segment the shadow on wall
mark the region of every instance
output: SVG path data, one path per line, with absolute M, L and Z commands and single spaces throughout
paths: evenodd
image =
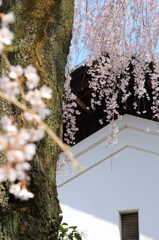
M 63 222 L 67 222 L 70 225 L 77 226 L 79 231 L 84 231 L 87 237 L 86 239 L 89 240 L 95 240 L 99 239 L 103 240 L 108 238 L 106 237 L 109 237 L 109 240 L 118 239 L 119 239 L 119 230 L 118 226 L 112 223 L 96 217 L 90 214 L 78 210 L 62 204 L 61 206 L 63 213 Z M 112 233 L 113 231 L 113 235 L 111 238 Z M 151 240 L 149 239 L 143 239 L 146 240 Z
M 60 201 L 61 201 L 64 219 L 69 225 L 77 225 L 82 230 L 88 229 L 89 240 L 94 240 L 98 239 L 103 240 L 120 240 L 119 227 L 119 220 L 118 211 L 120 210 L 139 209 L 139 224 L 140 240 L 155 240 L 159 239 L 159 234 L 157 225 L 152 223 L 157 223 L 159 218 L 158 216 L 159 208 L 158 204 L 159 200 L 157 178 L 158 180 L 158 170 L 159 166 L 158 155 L 154 155 L 131 149 L 127 149 L 113 158 L 113 173 L 109 173 L 110 165 L 110 160 L 100 164 L 94 168 L 71 181 L 58 189 L 59 197 Z M 101 238 L 98 236 L 106 236 Z
M 120 232 L 119 227 L 115 224 L 112 223 L 96 217 L 92 215 L 78 210 L 70 207 L 66 205 L 62 204 L 61 203 L 61 207 L 63 212 L 63 222 L 69 223 L 67 224 L 70 226 L 77 226 L 79 231 L 84 231 L 86 236 L 86 239 L 89 240 L 95 240 L 99 239 L 102 240 L 107 239 L 112 240 L 117 239 L 115 240 L 120 240 Z M 140 240 L 155 240 L 142 234 L 140 234 Z

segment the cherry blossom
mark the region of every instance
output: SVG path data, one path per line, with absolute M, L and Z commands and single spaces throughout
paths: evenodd
M 23 68 L 19 65 L 15 66 L 11 66 L 10 69 L 10 73 L 9 74 L 10 78 L 13 78 L 14 79 L 21 76 L 23 73 Z
M 28 121 L 33 121 L 33 119 L 34 119 L 32 114 L 28 112 L 24 112 L 23 114 L 24 118 Z
M 17 198 L 18 198 L 23 201 L 27 201 L 29 198 L 33 198 L 34 196 L 34 194 L 28 191 L 26 187 L 19 182 L 19 183 L 11 185 L 9 191 L 9 192 L 15 196 Z
M 18 183 L 16 184 L 12 184 L 10 187 L 9 192 L 16 196 L 18 196 L 19 193 L 21 189 L 21 182 L 20 184 Z
M 0 151 L 1 151 L 7 148 L 8 144 L 8 141 L 6 137 L 4 136 L 0 136 Z
M 40 93 L 42 98 L 51 99 L 52 95 L 52 89 L 48 87 L 45 85 L 43 85 L 40 90 Z
M 18 192 L 17 196 L 20 200 L 24 201 L 28 201 L 27 200 L 34 197 L 34 194 L 28 191 L 25 186 L 21 188 L 23 189 L 19 191 L 21 192 Z
M 31 73 L 27 75 L 27 79 L 26 84 L 28 89 L 32 89 L 38 86 L 38 85 L 40 78 L 36 73 Z
M 41 140 L 44 136 L 45 134 L 45 132 L 42 128 L 38 127 L 37 129 L 33 128 L 31 128 L 29 132 L 30 134 L 30 141 L 33 142 Z
M 4 27 L 0 29 L 0 42 L 6 44 L 7 45 L 11 45 L 13 38 L 14 40 L 14 34 L 6 27 Z
M 8 150 L 6 154 L 6 155 L 8 162 L 23 162 L 25 159 L 24 153 L 22 151 L 18 150 Z
M 25 181 L 27 178 L 27 176 L 25 172 L 23 170 L 25 169 L 21 170 L 17 170 L 16 168 L 16 179 L 20 181 L 24 181 L 23 180 Z
M 19 130 L 18 133 L 12 136 L 11 137 L 9 140 L 10 143 L 12 144 L 16 144 L 23 145 L 27 143 L 30 139 L 30 134 L 28 129 L 24 128 L 23 128 Z
M 36 72 L 37 72 L 35 68 L 33 66 L 29 65 L 25 70 L 24 68 L 24 74 L 27 79 L 26 84 L 28 89 L 32 89 L 38 86 L 38 85 L 40 78 L 37 74 Z
M 26 100 L 30 102 L 32 105 L 36 104 L 36 102 L 37 102 L 42 99 L 41 98 L 40 91 L 37 89 L 33 90 L 35 91 L 28 91 L 28 93 L 26 95 Z
M 17 132 L 18 131 L 16 126 L 11 123 L 13 123 L 13 119 L 8 118 L 10 117 L 4 116 L 0 119 L 2 120 L 0 121 L 2 125 L 2 128 L 9 134 L 16 134 Z
M 36 101 L 34 102 L 36 103 L 32 104 L 33 109 L 38 113 L 41 118 L 42 119 L 46 119 L 44 118 L 48 115 L 50 115 L 50 110 L 48 109 L 46 109 L 46 104 L 40 99 Z
M 9 82 L 10 82 L 10 79 L 8 77 L 4 76 L 3 75 L 0 79 L 0 88 L 6 90 Z
M 35 72 L 37 72 L 36 67 L 35 69 L 32 65 L 28 65 L 26 68 L 25 70 L 24 68 L 24 74 L 27 79 L 30 75 L 37 73 Z
M 27 144 L 26 144 L 23 149 L 24 153 L 25 159 L 30 161 L 30 159 L 31 161 L 36 152 L 36 145 L 31 143 Z
M 0 182 L 6 181 L 7 179 L 12 182 L 13 182 L 15 181 L 17 176 L 16 172 L 17 171 L 13 168 L 8 164 L 0 168 Z
M 12 12 L 7 13 L 9 14 L 4 14 L 2 18 L 2 26 L 6 26 L 10 23 L 13 23 L 15 19 L 14 17 L 14 13 Z
M 43 120 L 47 117 L 46 116 L 50 115 L 50 109 L 46 109 L 45 107 L 42 107 L 37 110 L 37 111 L 41 119 Z M 33 107 L 34 109 L 35 104 Z
M 19 87 L 17 82 L 13 81 L 9 81 L 6 86 L 6 93 L 10 96 L 14 98 L 15 96 L 16 95 L 20 93 Z
M 24 170 L 30 170 L 31 168 L 30 164 L 27 162 L 22 162 L 17 164 L 16 163 L 15 169 L 19 171 L 19 170 L 23 171 Z
M 63 114 L 63 121 L 65 125 L 66 130 L 64 134 L 64 139 L 67 144 L 75 144 L 75 134 L 78 130 L 78 128 L 76 126 L 76 109 L 77 105 L 74 100 L 76 99 L 76 97 L 72 92 L 71 94 L 71 89 L 70 85 L 71 77 L 70 77 L 68 72 L 66 72 L 65 77 L 66 75 L 66 80 L 64 86 L 65 90 L 64 95 L 64 99 L 62 104 Z M 80 113 L 78 110 L 77 112 L 78 116 Z

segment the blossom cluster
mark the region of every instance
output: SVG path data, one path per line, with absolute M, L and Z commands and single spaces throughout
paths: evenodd
M 9 26 L 9 24 L 14 22 L 14 16 L 13 12 L 11 12 L 7 14 L 2 13 L 0 14 L 1 20 L 0 37 L 0 52 L 1 54 L 5 47 L 5 45 L 11 45 L 12 43 L 13 38 L 14 40 L 14 35 L 10 30 L 8 26 Z M 0 6 L 2 5 L 2 1 L 0 1 Z
M 3 93 L 10 98 L 17 101 L 17 95 L 19 98 L 20 94 L 24 103 L 23 105 L 27 111 L 22 112 L 20 116 L 24 123 L 23 128 L 19 127 L 15 119 L 4 116 L 0 120 L 4 134 L 0 136 L 0 151 L 5 155 L 6 159 L 6 164 L 0 167 L 0 182 L 8 180 L 13 183 L 8 191 L 11 193 L 17 198 L 21 200 L 27 200 L 34 197 L 33 193 L 29 192 L 26 186 L 28 181 L 30 180 L 28 173 L 31 167 L 30 162 L 33 159 L 36 152 L 36 145 L 34 142 L 41 140 L 44 136 L 45 132 L 42 125 L 33 123 L 30 128 L 24 127 L 26 123 L 34 121 L 36 117 L 43 120 L 50 114 L 50 110 L 46 108 L 46 104 L 45 104 L 43 99 L 51 99 L 52 90 L 48 87 L 44 85 L 40 88 L 37 88 L 40 80 L 40 78 L 37 73 L 37 71 L 34 67 L 30 65 L 23 69 L 20 65 L 14 66 L 9 64 L 8 68 L 8 75 L 0 77 L 0 88 Z M 9 29 L 9 23 L 12 23 L 14 20 L 14 15 L 12 12 L 7 14 L 0 14 L 2 26 L 0 30 L 0 53 L 3 54 L 5 50 L 5 46 L 11 44 L 14 37 L 13 33 Z M 27 91 L 24 93 L 21 86 L 21 83 L 25 84 Z M 18 183 L 14 183 L 15 181 Z
M 153 116 L 154 114 L 153 118 L 157 118 L 158 121 L 159 117 L 159 80 L 158 82 L 159 76 L 159 67 L 156 63 L 154 66 L 154 71 L 151 75 L 152 89 L 152 97 L 153 101 L 152 102 L 152 106 L 151 108 L 153 112 Z
M 70 83 L 71 79 L 70 75 L 66 72 L 66 80 L 64 86 L 65 90 L 63 102 L 62 106 L 63 112 L 63 121 L 65 125 L 65 129 L 66 129 L 64 134 L 64 138 L 65 142 L 69 145 L 71 145 L 75 144 L 75 134 L 78 130 L 78 128 L 76 126 L 76 115 L 79 115 L 80 113 L 77 109 L 76 111 L 77 104 L 75 101 L 76 97 L 72 92 L 71 94 L 71 90 Z
M 150 100 L 149 94 L 145 86 L 145 73 L 148 75 L 152 83 L 153 93 L 153 103 L 152 110 L 155 117 L 159 117 L 159 87 L 158 83 L 159 63 L 158 39 L 159 35 L 159 2 L 155 0 L 137 1 L 139 0 L 111 0 L 101 1 L 91 0 L 87 1 L 81 0 L 75 0 L 75 8 L 72 47 L 70 52 L 76 53 L 81 57 L 80 51 L 84 51 L 87 53 L 86 66 L 88 66 L 88 73 L 92 76 L 92 80 L 89 83 L 89 87 L 93 89 L 90 105 L 94 110 L 96 105 L 100 105 L 103 99 L 105 102 L 105 107 L 104 112 L 106 112 L 105 120 L 110 123 L 113 123 L 116 117 L 120 119 L 121 117 L 118 110 L 120 101 L 125 109 L 127 105 L 127 100 L 132 93 L 129 90 L 128 86 L 132 76 L 133 76 L 133 85 L 134 103 L 133 105 L 138 114 L 146 113 L 146 109 L 140 106 L 145 106 L 145 101 Z M 155 63 L 154 72 L 149 66 L 150 61 L 151 62 Z M 79 48 L 82 44 L 82 50 Z M 115 127 L 113 132 L 116 132 Z M 99 121 L 102 123 L 103 119 Z
M 68 175 L 68 171 L 66 169 L 66 165 L 69 170 L 69 173 L 71 173 L 71 175 L 74 175 L 74 172 L 71 171 L 70 162 L 69 157 L 63 152 L 62 151 L 59 155 L 58 161 L 57 162 L 56 171 L 56 175 L 58 176 L 62 176 L 63 173 L 65 177 L 66 176 Z M 73 154 L 71 151 L 70 153 L 73 158 Z M 68 145 L 67 148 L 70 148 Z
M 11 119 L 6 116 L 2 116 L 1 121 L 2 127 L 5 133 L 4 135 L 0 136 L 0 149 L 5 155 L 7 160 L 7 164 L 0 168 L 0 182 L 2 182 L 8 180 L 12 182 L 19 181 L 16 185 L 17 186 L 21 186 L 23 187 L 21 188 L 26 190 L 25 182 L 30 180 L 30 178 L 27 173 L 30 169 L 31 167 L 29 161 L 31 161 L 33 158 L 36 152 L 36 145 L 32 142 L 42 139 L 44 136 L 44 130 L 39 126 L 38 125 L 37 129 L 31 128 L 30 129 L 24 128 L 18 129 L 16 125 L 18 124 L 14 123 L 14 119 Z M 24 198 L 28 199 L 29 196 L 34 196 L 30 192 L 26 193 L 25 196 L 21 194 L 21 190 L 17 192 L 17 188 L 14 187 L 16 186 L 12 184 L 9 191 L 17 197 L 21 198 L 20 199 L 24 200 Z M 14 191 L 15 188 L 15 192 Z

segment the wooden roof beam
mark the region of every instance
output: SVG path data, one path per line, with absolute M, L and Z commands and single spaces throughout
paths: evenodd
M 86 99 L 79 93 L 74 94 L 76 95 L 76 99 L 75 100 L 78 105 L 81 106 L 82 109 L 88 114 L 94 117 L 95 115 L 95 114 L 91 109 L 90 110 L 88 106 L 90 105 Z

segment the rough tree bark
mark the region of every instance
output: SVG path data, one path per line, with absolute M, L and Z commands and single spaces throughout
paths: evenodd
M 29 64 L 35 66 L 41 78 L 40 85 L 46 84 L 53 89 L 53 96 L 51 100 L 47 102 L 47 107 L 51 109 L 51 116 L 47 119 L 47 123 L 58 136 L 62 136 L 61 125 L 62 127 L 61 104 L 63 91 L 64 77 L 64 71 L 71 38 L 73 16 L 74 0 L 5 0 L 2 7 L 6 12 L 14 11 L 16 19 L 12 29 L 15 35 L 14 51 L 8 55 L 12 65 L 21 64 L 24 68 Z M 61 221 L 59 202 L 57 196 L 55 173 L 57 158 L 59 151 L 57 144 L 52 141 L 47 135 L 41 142 L 37 144 L 38 152 L 32 163 L 32 169 L 30 175 L 32 180 L 28 189 L 35 194 L 35 198 L 26 202 L 22 202 L 14 198 L 8 194 L 8 187 L 9 183 L 2 183 L 0 189 L 0 239 L 17 240 L 46 240 L 57 240 L 57 233 L 59 225 Z M 9 114 L 17 115 L 17 110 L 11 105 L 6 104 L 3 100 L 0 100 L 1 107 L 0 111 L 0 115 Z M 1 159 L 1 164 L 3 163 L 3 159 Z

